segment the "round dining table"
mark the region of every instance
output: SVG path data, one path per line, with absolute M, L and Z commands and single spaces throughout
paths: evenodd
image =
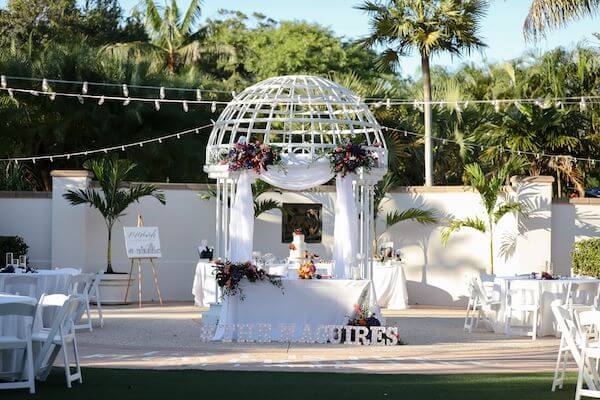
M 68 294 L 68 288 L 71 276 L 76 275 L 77 271 L 70 268 L 68 269 L 38 270 L 34 273 L 0 273 L 0 290 L 6 293 L 17 294 L 29 294 L 28 289 L 26 285 L 15 285 L 15 287 L 9 290 L 7 286 L 12 277 L 24 277 L 28 280 L 31 280 L 35 286 L 35 296 L 38 301 L 42 294 Z

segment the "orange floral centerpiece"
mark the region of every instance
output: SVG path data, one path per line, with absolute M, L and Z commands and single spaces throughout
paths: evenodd
M 300 279 L 307 279 L 320 278 L 316 273 L 317 269 L 314 260 L 315 258 L 319 258 L 317 254 L 305 252 L 304 259 L 300 265 L 298 271 L 298 275 Z

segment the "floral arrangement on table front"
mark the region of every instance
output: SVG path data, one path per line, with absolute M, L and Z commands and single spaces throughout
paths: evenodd
M 298 275 L 300 279 L 311 279 L 315 278 L 317 279 L 321 279 L 320 275 L 316 273 L 317 269 L 314 260 L 319 257 L 317 254 L 305 252 L 305 257 L 298 269 Z
M 239 295 L 241 301 L 245 299 L 244 293 L 240 283 L 244 279 L 250 282 L 267 281 L 279 288 L 283 288 L 282 282 L 280 277 L 268 274 L 263 270 L 258 268 L 250 261 L 246 262 L 236 263 L 228 261 L 218 261 L 214 264 L 216 279 L 218 284 L 222 289 L 224 296 L 230 296 Z
M 352 316 L 348 316 L 348 325 L 353 326 L 364 326 L 368 327 L 375 326 L 381 326 L 380 321 L 375 317 L 375 313 L 371 312 L 370 307 L 359 304 L 354 304 L 354 311 Z
M 235 171 L 247 169 L 253 170 L 257 173 L 263 171 L 267 171 L 269 166 L 281 164 L 281 157 L 278 149 L 262 143 L 259 141 L 247 143 L 246 142 L 236 143 L 232 149 L 225 153 L 221 153 L 219 165 L 229 165 L 229 171 Z
M 329 152 L 329 156 L 331 165 L 332 172 L 339 173 L 344 177 L 348 173 L 355 173 L 357 169 L 363 167 L 368 173 L 373 167 L 377 166 L 378 158 L 376 153 L 368 150 L 365 144 L 354 143 L 350 141 L 346 141 Z M 378 144 L 374 144 L 375 148 L 379 146 Z

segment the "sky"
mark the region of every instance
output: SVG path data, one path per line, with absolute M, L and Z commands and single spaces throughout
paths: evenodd
M 539 42 L 534 45 L 526 43 L 522 34 L 522 25 L 531 0 L 493 0 L 482 24 L 481 35 L 488 46 L 482 53 L 478 52 L 460 59 L 443 56 L 438 57 L 433 60 L 434 65 L 452 66 L 465 62 L 483 63 L 513 59 L 521 55 L 526 51 L 543 51 L 560 46 L 571 47 L 582 41 L 597 43 L 591 33 L 600 31 L 600 16 L 595 19 L 589 18 L 569 24 L 566 28 L 550 33 L 545 40 Z M 259 12 L 276 20 L 302 20 L 318 23 L 331 29 L 338 35 L 352 40 L 366 35 L 369 29 L 367 15 L 353 7 L 361 2 L 356 0 L 204 0 L 203 11 L 204 19 L 217 17 L 218 9 L 238 10 L 250 15 L 254 12 Z M 416 54 L 403 59 L 401 69 L 402 75 L 416 75 L 420 63 Z M 127 15 L 139 0 L 120 0 Z M 181 10 L 189 4 L 189 0 L 178 0 Z M 7 0 L 0 0 L 0 5 L 4 6 Z M 160 4 L 163 0 L 155 0 Z

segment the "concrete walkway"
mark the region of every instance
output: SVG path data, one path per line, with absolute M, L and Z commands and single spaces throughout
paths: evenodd
M 532 341 L 528 338 L 510 338 L 485 332 L 466 334 L 462 329 L 464 311 L 456 309 L 428 308 L 415 308 L 403 311 L 384 312 L 388 325 L 398 324 L 402 339 L 408 344 L 403 346 L 361 346 L 324 344 L 276 343 L 202 343 L 199 336 L 202 309 L 186 303 L 171 303 L 162 307 L 150 303 L 140 310 L 136 306 L 118 307 L 106 307 L 104 328 L 95 327 L 92 333 L 85 331 L 78 333 L 78 342 L 83 365 L 98 367 L 170 369 L 191 368 L 213 370 L 256 370 L 391 373 L 471 373 L 494 372 L 540 372 L 553 370 L 559 340 L 552 337 Z

